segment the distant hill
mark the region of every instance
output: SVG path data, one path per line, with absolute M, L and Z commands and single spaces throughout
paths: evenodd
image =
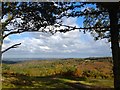
M 112 61 L 112 57 L 90 57 L 88 58 L 83 58 L 86 60 L 91 60 L 104 61 Z
M 3 59 L 2 63 L 7 64 L 15 64 L 20 62 L 22 61 L 4 61 Z
M 89 57 L 87 58 L 6 58 L 2 60 L 2 63 L 7 64 L 13 64 L 21 62 L 28 61 L 29 63 L 29 61 L 42 60 L 40 61 L 45 60 L 89 60 L 102 61 L 112 61 L 112 57 Z

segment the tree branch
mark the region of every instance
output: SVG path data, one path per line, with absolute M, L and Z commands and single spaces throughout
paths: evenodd
M 2 54 L 7 51 L 13 48 L 17 48 L 20 44 L 21 46 L 21 43 L 17 44 L 15 44 L 9 47 L 1 52 Z
M 5 30 L 7 31 L 10 33 L 6 34 L 3 36 L 3 40 L 4 39 L 10 35 L 15 34 L 19 34 L 25 32 L 47 32 L 43 29 L 47 28 L 45 26 L 42 30 L 41 28 L 41 31 L 33 29 L 28 29 L 30 28 L 24 29 L 19 29 L 16 31 L 12 31 L 13 29 L 9 30 Z M 10 32 L 8 31 L 10 31 L 12 32 Z
M 2 27 L 8 26 L 7 25 L 11 22 L 9 21 L 13 20 L 14 16 L 15 15 L 11 16 L 3 23 L 2 22 Z
M 3 38 L 4 39 L 8 36 L 14 34 L 19 34 L 26 31 L 27 30 L 22 30 L 18 29 L 20 30 L 9 32 L 9 33 L 4 35 Z
M 73 30 L 78 29 L 78 30 L 85 29 L 83 30 L 88 29 L 99 29 L 97 28 L 101 29 L 108 28 L 109 29 L 110 27 L 111 26 L 101 27 L 86 27 L 88 28 L 81 27 L 77 28 L 75 25 L 74 27 L 72 26 L 64 25 L 60 24 L 58 25 L 54 25 L 56 26 L 60 27 L 58 26 L 64 26 L 68 28 L 67 30 L 66 28 L 66 31 L 64 29 L 60 30 L 57 31 L 64 32 L 65 32 Z M 101 32 L 105 32 L 110 30 L 97 30 L 96 30 L 94 31 Z
M 103 32 L 110 31 L 105 29 L 109 29 L 111 27 L 109 26 L 104 27 L 106 26 L 101 26 L 97 27 L 99 26 L 95 27 L 86 27 L 88 28 L 82 27 L 78 27 L 78 28 L 75 26 L 63 25 L 59 23 L 56 23 L 58 24 L 53 26 L 58 27 L 62 26 L 67 27 L 67 29 L 63 29 L 57 30 L 54 32 L 61 31 L 59 32 L 64 32 L 71 31 L 76 29 L 81 30 L 81 29 L 85 30 L 86 28 L 86 30 L 90 29 L 94 29 L 94 31 L 99 32 Z M 3 40 L 4 39 L 8 36 L 13 34 L 17 34 L 20 33 L 18 34 L 25 32 L 45 32 L 45 31 L 43 28 L 41 31 L 37 30 L 30 30 L 18 29 L 17 31 L 13 31 L 3 36 Z M 118 24 L 118 27 L 120 27 L 120 24 Z M 51 30 L 50 30 L 51 32 L 53 31 Z M 98 29 L 100 30 L 97 30 Z M 104 29 L 106 30 L 103 30 Z
M 88 15 L 98 15 L 104 12 L 109 12 L 105 10 L 104 11 L 100 11 L 88 12 L 84 12 L 86 13 L 79 11 L 81 12 L 68 13 L 67 14 L 63 13 L 63 14 L 57 17 L 57 19 L 59 19 L 65 16 L 70 17 L 78 17 Z

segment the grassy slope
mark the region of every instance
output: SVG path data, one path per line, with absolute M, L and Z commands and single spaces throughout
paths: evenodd
M 84 61 L 80 59 L 70 59 L 68 60 L 54 60 L 48 61 L 50 60 L 34 61 L 30 61 L 22 62 L 14 64 L 3 64 L 3 88 L 12 88 L 10 87 L 17 88 L 34 88 L 32 87 L 39 88 L 43 88 L 46 90 L 50 90 L 48 89 L 54 88 L 58 89 L 59 88 L 64 88 L 62 89 L 68 88 L 73 90 L 77 90 L 69 84 L 67 83 L 74 83 L 72 84 L 78 83 L 82 83 L 87 85 L 91 85 L 105 87 L 113 87 L 113 79 L 110 78 L 102 79 L 99 77 L 95 79 L 92 77 L 88 77 L 87 79 L 83 77 L 81 77 L 81 72 L 87 70 L 91 71 L 92 70 L 96 72 L 98 69 L 100 73 L 101 71 L 103 75 L 107 73 L 108 75 L 111 73 L 112 69 L 112 65 L 110 62 L 106 61 L 103 62 L 99 61 Z M 78 77 L 80 78 L 76 78 L 76 76 Z

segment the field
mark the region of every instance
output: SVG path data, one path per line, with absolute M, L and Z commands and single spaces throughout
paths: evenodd
M 46 60 L 39 60 L 23 61 L 9 64 L 3 63 L 2 72 L 3 76 L 2 81 L 2 86 L 3 90 L 6 88 L 17 88 L 16 90 L 18 90 L 21 88 L 30 88 L 34 90 L 33 88 L 38 88 L 38 90 L 42 90 L 41 89 L 45 90 L 49 90 L 53 89 L 58 90 L 78 90 L 81 88 L 113 88 L 113 77 L 112 66 L 113 68 L 112 60 L 109 58 L 88 58 L 84 59 L 72 59 Z M 10 89 L 12 90 L 14 89 Z

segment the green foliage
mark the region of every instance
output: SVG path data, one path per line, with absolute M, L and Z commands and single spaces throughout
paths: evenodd
M 44 61 L 29 61 L 23 62 L 16 64 L 12 64 L 8 66 L 10 66 L 10 70 L 16 73 L 25 74 L 29 74 L 31 76 L 48 76 L 52 75 L 61 74 L 68 71 L 72 71 L 71 72 L 75 70 L 78 60 L 77 62 L 74 60 L 52 60 L 50 61 L 46 60 Z M 73 65 L 70 64 L 73 63 Z M 7 67 L 7 64 L 6 65 Z
M 111 11 L 111 15 L 116 12 L 116 14 L 119 14 L 114 18 L 118 18 L 116 20 L 118 19 L 116 26 L 118 25 L 118 29 L 119 27 L 120 17 L 119 13 L 120 15 L 120 3 L 118 2 L 106 2 L 108 3 L 101 2 L 103 3 L 99 2 L 79 2 L 81 3 L 77 2 L 72 2 L 68 3 L 62 3 L 61 8 L 62 12 L 63 12 L 60 16 L 60 18 L 65 17 L 69 18 L 70 17 L 78 17 L 76 18 L 82 17 L 84 18 L 83 25 L 84 26 L 79 28 L 74 27 L 74 26 L 70 28 L 70 26 L 68 26 L 68 31 L 78 29 L 81 31 L 82 28 L 83 28 L 83 32 L 86 33 L 87 31 L 91 33 L 91 34 L 94 38 L 96 40 L 107 38 L 109 42 L 110 40 L 110 36 L 111 38 L 110 31 L 111 27 L 110 26 L 110 13 Z M 64 29 L 63 32 L 65 31 Z
M 2 20 L 5 16 L 7 17 L 11 16 L 11 19 L 8 18 L 8 22 L 7 20 L 3 25 L 3 27 L 6 27 L 7 25 L 11 25 L 15 26 L 13 27 L 17 29 L 19 28 L 20 30 L 24 30 L 25 32 L 25 28 L 28 32 L 30 30 L 37 31 L 42 27 L 46 27 L 48 25 L 52 25 L 56 22 L 56 18 L 55 15 L 57 14 L 58 8 L 53 4 L 55 3 L 49 2 L 3 2 L 2 5 Z M 16 18 L 18 18 L 22 20 L 23 22 L 21 23 L 16 20 Z M 6 29 L 8 29 L 7 27 Z M 10 31 L 12 31 L 11 29 Z
M 85 71 L 84 70 L 82 75 L 86 77 L 91 77 L 96 78 L 100 76 L 99 73 L 99 72 L 92 70 L 94 71 L 86 70 Z
M 2 64 L 2 70 L 10 70 L 10 66 L 6 64 Z

